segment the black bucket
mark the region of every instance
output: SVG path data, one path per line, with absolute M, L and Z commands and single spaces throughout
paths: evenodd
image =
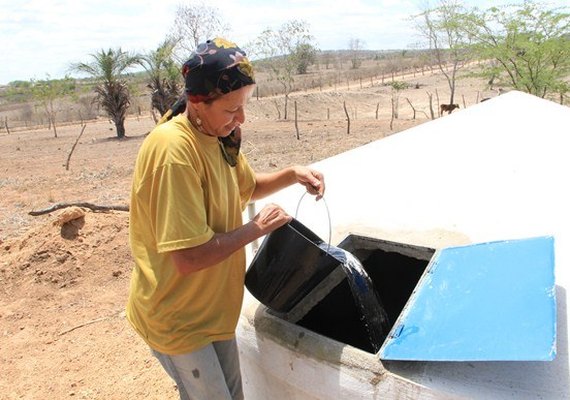
M 309 229 L 294 218 L 292 221 L 267 235 L 262 243 L 246 273 L 245 284 L 250 293 L 263 304 L 273 310 L 283 313 L 288 312 L 336 268 L 342 263 L 326 251 L 326 243 Z

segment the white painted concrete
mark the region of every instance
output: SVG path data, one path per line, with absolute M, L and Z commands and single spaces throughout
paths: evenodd
M 466 243 L 550 235 L 555 237 L 555 252 L 557 296 L 557 356 L 554 362 L 482 362 L 474 363 L 380 362 L 372 355 L 345 345 L 325 357 L 331 341 L 273 317 L 253 297 L 247 296 L 238 332 L 247 399 L 282 398 L 397 398 L 441 398 L 445 396 L 490 399 L 568 399 L 570 395 L 567 323 L 568 319 L 567 296 L 570 280 L 570 197 L 567 185 L 570 168 L 570 108 L 518 92 L 511 92 L 490 100 L 315 164 L 325 175 L 327 186 L 325 197 L 332 224 L 331 244 L 337 244 L 350 232 L 391 240 L 437 248 Z M 326 208 L 307 197 L 300 204 L 298 219 L 327 241 L 329 232 Z M 294 214 L 302 194 L 301 187 L 292 187 L 265 200 L 281 204 L 289 213 Z M 304 342 L 310 342 L 318 350 L 305 349 Z M 258 202 L 257 210 L 265 204 Z

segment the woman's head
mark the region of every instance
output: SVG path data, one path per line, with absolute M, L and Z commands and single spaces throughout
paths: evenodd
M 223 95 L 255 83 L 252 66 L 245 53 L 234 43 L 221 38 L 215 38 L 197 46 L 196 50 L 187 62 L 183 65 L 182 72 L 185 79 L 185 90 L 190 102 L 194 103 L 211 100 Z
M 225 137 L 231 133 L 235 128 L 240 126 L 245 120 L 245 107 L 253 91 L 253 86 L 246 86 L 218 97 L 214 100 L 188 104 L 189 116 L 190 120 L 201 130 L 205 133 L 211 136 Z
M 244 122 L 245 118 L 245 106 L 253 91 L 254 85 L 253 69 L 244 52 L 233 43 L 223 39 L 217 38 L 200 45 L 184 65 L 182 70 L 185 80 L 189 117 L 208 135 L 223 137 L 228 135 L 231 131 Z

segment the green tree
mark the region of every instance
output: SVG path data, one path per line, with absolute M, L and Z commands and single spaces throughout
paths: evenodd
M 549 92 L 564 95 L 569 85 L 564 81 L 570 73 L 570 14 L 563 12 L 564 8 L 545 9 L 543 4 L 526 1 L 522 4 L 499 7 L 492 7 L 485 11 L 473 10 L 464 26 L 465 31 L 472 36 L 476 43 L 476 49 L 481 58 L 493 61 L 483 66 L 483 73 L 491 79 L 497 78 L 499 82 L 508 84 L 514 88 L 544 98 Z
M 33 98 L 32 89 L 32 82 L 28 81 L 22 81 L 18 80 L 16 81 L 9 82 L 7 86 L 3 92 L 3 96 L 10 102 L 18 103 L 19 102 L 25 102 L 30 100 Z
M 418 21 L 416 27 L 422 37 L 428 40 L 429 46 L 436 60 L 436 64 L 446 79 L 450 90 L 450 97 L 449 104 L 453 104 L 454 100 L 458 70 L 469 60 L 472 54 L 470 50 L 470 44 L 471 36 L 467 34 L 463 28 L 464 20 L 466 13 L 465 9 L 459 1 L 455 0 L 440 0 L 438 6 L 432 9 L 428 9 L 413 18 Z
M 66 76 L 64 79 L 56 80 L 49 80 L 49 74 L 45 80 L 31 80 L 30 85 L 32 95 L 41 105 L 47 117 L 49 127 L 54 131 L 54 137 L 57 137 L 56 115 L 60 110 L 57 104 L 58 100 L 74 92 L 75 90 L 75 81 L 71 78 Z
M 125 128 L 124 123 L 127 111 L 130 105 L 130 100 L 131 96 L 125 76 L 126 71 L 133 66 L 140 64 L 141 60 L 140 56 L 119 49 L 113 49 L 103 50 L 91 55 L 92 61 L 88 63 L 80 63 L 72 65 L 72 70 L 85 73 L 97 81 L 94 90 L 97 96 L 96 100 L 112 120 L 116 128 L 116 133 L 118 138 L 123 138 L 125 135 Z
M 172 39 L 166 39 L 158 48 L 141 57 L 141 63 L 145 69 L 148 75 L 148 86 L 151 90 L 151 107 L 157 110 L 162 116 L 171 107 L 181 94 L 181 74 L 180 69 L 174 59 L 174 48 L 177 42 Z
M 256 53 L 255 55 L 268 58 L 271 78 L 277 80 L 281 85 L 285 96 L 284 113 L 284 119 L 287 119 L 287 112 L 289 95 L 292 90 L 294 81 L 294 76 L 298 69 L 299 59 L 297 53 L 300 48 L 305 48 L 304 45 L 311 45 L 313 38 L 309 31 L 309 27 L 306 22 L 298 20 L 291 20 L 282 25 L 277 31 L 269 28 L 263 31 L 252 46 Z
M 293 55 L 296 64 L 296 68 L 297 74 L 306 74 L 309 66 L 315 64 L 318 51 L 312 44 L 306 43 L 302 43 L 297 46 Z
M 392 119 L 398 119 L 399 115 L 399 100 L 401 91 L 408 88 L 408 83 L 401 81 L 394 81 L 390 83 L 391 89 L 392 87 L 391 94 L 392 117 Z

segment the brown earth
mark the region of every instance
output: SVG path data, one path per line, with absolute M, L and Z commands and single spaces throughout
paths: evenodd
M 128 212 L 93 212 L 86 208 L 84 216 L 65 222 L 62 210 L 36 217 L 28 215 L 30 211 L 46 208 L 61 202 L 88 202 L 99 205 L 127 205 L 134 158 L 145 135 L 153 126 L 152 118 L 128 118 L 126 140 L 116 140 L 111 124 L 104 120 L 88 122 L 86 129 L 71 157 L 69 171 L 65 166 L 70 151 L 80 131 L 80 125 L 60 126 L 57 139 L 49 130 L 0 132 L 0 363 L 3 369 L 0 384 L 0 399 L 177 399 L 175 387 L 125 320 L 124 308 L 132 263 L 128 246 Z M 443 104 L 448 94 L 445 81 L 438 75 L 405 78 L 412 86 L 400 93 L 400 114 L 390 131 L 390 88 L 377 82 L 362 88 L 355 82 L 348 88 L 293 95 L 291 99 L 290 116 L 297 100 L 300 138 L 296 139 L 294 120 L 277 120 L 276 103 L 283 99 L 251 99 L 242 148 L 256 171 L 271 171 L 293 164 L 308 164 L 400 131 L 428 120 L 429 110 L 427 92 L 438 93 Z M 483 92 L 484 84 L 475 80 L 459 80 L 456 101 L 463 108 L 495 93 Z M 348 135 L 343 100 L 351 117 L 351 131 Z M 406 98 L 418 109 L 415 120 Z

